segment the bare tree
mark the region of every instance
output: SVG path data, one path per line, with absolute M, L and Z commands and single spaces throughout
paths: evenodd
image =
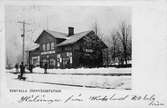
M 123 56 L 121 58 L 123 62 L 123 63 L 127 64 L 127 62 L 130 55 L 131 58 L 131 37 L 130 39 L 131 35 L 131 32 L 130 25 L 128 25 L 124 22 L 122 22 L 120 26 L 120 30 L 116 32 L 118 33 L 117 34 L 119 38 L 123 48 L 123 51 L 121 56 Z
M 113 53 L 112 57 L 115 62 L 116 53 L 117 43 L 118 38 L 117 37 L 115 33 L 114 35 L 113 33 L 112 38 L 113 46 L 112 44 L 113 49 Z
M 100 39 L 104 38 L 104 32 L 103 34 L 99 27 L 96 21 L 92 24 L 92 28 L 95 33 Z
M 94 26 L 92 27 L 96 35 L 98 34 L 98 31 L 97 22 L 94 22 L 92 25 Z
M 98 59 L 101 59 L 104 63 L 105 61 L 107 66 L 109 64 L 108 61 L 109 63 L 108 58 L 108 49 L 103 49 L 101 53 L 100 49 L 105 45 L 102 43 L 102 41 L 104 38 L 104 32 L 103 34 L 99 26 L 98 27 L 98 23 L 96 21 L 92 24 L 92 28 L 96 36 L 97 35 L 98 36 L 100 40 L 96 39 L 98 38 L 92 40 L 96 40 L 94 43 L 94 49 L 95 47 L 97 51 L 99 51 L 101 58 Z M 104 55 L 106 55 L 105 59 L 104 56 Z
M 115 63 L 113 64 L 118 63 L 117 59 L 120 58 L 121 52 L 121 44 L 119 40 L 119 38 L 117 34 L 117 30 L 113 30 L 113 32 L 111 32 L 111 42 L 110 40 L 111 45 L 110 52 L 109 53 L 111 58 L 110 59 L 112 62 L 112 64 Z

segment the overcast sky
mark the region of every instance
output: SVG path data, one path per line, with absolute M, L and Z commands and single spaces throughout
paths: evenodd
M 22 33 L 22 25 L 16 22 L 25 20 L 25 21 L 30 24 L 26 25 L 26 36 L 25 40 L 26 40 L 25 48 L 28 49 L 34 47 L 34 42 L 36 39 L 44 29 L 47 29 L 61 32 L 66 33 L 68 32 L 68 26 L 73 26 L 74 28 L 74 32 L 76 33 L 88 30 L 92 30 L 94 22 L 95 23 L 96 22 L 99 30 L 104 34 L 104 36 L 103 40 L 109 45 L 108 41 L 106 40 L 111 39 L 111 32 L 117 29 L 118 29 L 119 24 L 123 21 L 127 23 L 127 24 L 131 24 L 131 8 L 125 7 L 118 7 L 95 6 L 97 7 L 89 6 L 58 6 L 54 7 L 42 6 L 29 6 L 25 7 L 21 6 L 6 6 L 5 10 L 6 30 L 6 49 L 10 64 L 14 64 L 17 62 L 17 58 L 22 55 L 22 40 L 20 36 Z

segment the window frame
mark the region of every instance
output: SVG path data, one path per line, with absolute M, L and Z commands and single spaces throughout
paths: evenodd
M 47 43 L 46 46 L 48 48 L 46 48 L 48 52 L 50 49 L 50 43 Z
M 49 49 L 54 50 L 55 48 L 55 43 L 53 42 L 51 42 L 51 48 Z
M 46 44 L 42 44 L 42 51 L 46 51 Z
M 54 66 L 55 66 L 56 60 L 52 58 L 51 57 L 49 65 Z M 52 64 L 52 62 L 53 62 L 53 63 Z

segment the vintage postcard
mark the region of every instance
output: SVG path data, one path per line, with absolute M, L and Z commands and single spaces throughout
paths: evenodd
M 167 31 L 166 32 L 167 24 L 167 4 L 165 1 L 155 2 L 149 2 L 145 1 L 139 2 L 134 2 L 92 1 L 83 2 L 71 1 L 72 2 L 64 1 L 60 2 L 48 1 L 27 1 L 23 2 L 19 1 L 11 2 L 4 1 L 1 5 L 1 30 L 0 32 L 2 36 L 2 58 L 3 56 L 1 67 L 1 90 L 0 97 L 2 107 L 45 107 L 81 107 L 85 108 L 90 107 L 138 108 L 165 108 L 167 105 L 167 96 L 165 92 L 167 89 L 166 83 L 167 79 L 166 69 L 167 59 Z

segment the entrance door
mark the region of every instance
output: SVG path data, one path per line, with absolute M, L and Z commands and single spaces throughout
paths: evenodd
M 56 65 L 57 63 L 57 68 L 60 68 L 61 66 L 62 59 L 60 54 L 57 54 L 57 61 Z

